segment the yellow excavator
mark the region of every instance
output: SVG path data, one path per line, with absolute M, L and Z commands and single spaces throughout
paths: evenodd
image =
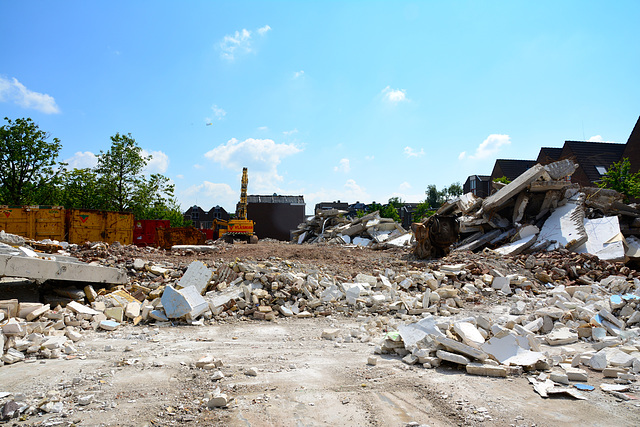
M 235 240 L 239 240 L 254 244 L 258 242 L 258 238 L 254 233 L 254 221 L 247 219 L 247 197 L 248 175 L 247 168 L 245 167 L 242 175 L 241 186 L 240 201 L 237 205 L 235 218 L 228 221 L 214 218 L 213 223 L 214 234 L 219 238 L 223 238 L 227 242 L 232 244 Z

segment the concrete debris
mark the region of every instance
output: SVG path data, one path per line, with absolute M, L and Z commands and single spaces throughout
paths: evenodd
M 459 240 L 451 246 L 458 251 L 473 251 L 492 250 L 503 256 L 553 251 L 561 248 L 580 253 L 589 253 L 603 260 L 626 262 L 632 259 L 640 259 L 640 241 L 635 236 L 640 235 L 640 210 L 634 205 L 621 204 L 622 196 L 613 190 L 594 188 L 581 188 L 567 180 L 576 169 L 576 165 L 571 160 L 563 160 L 544 166 L 539 164 L 529 169 L 520 176 L 485 199 L 478 198 L 471 193 L 465 194 L 444 204 L 434 216 L 456 217 L 459 227 Z M 420 222 L 412 225 L 415 235 L 414 254 L 420 258 L 436 257 L 448 253 L 448 249 L 438 252 L 424 250 L 426 240 L 433 242 L 446 236 L 432 229 L 429 235 L 416 229 Z
M 392 219 L 380 217 L 378 210 L 360 218 L 350 219 L 346 216 L 347 212 L 335 209 L 318 211 L 316 215 L 298 226 L 297 230 L 292 233 L 292 241 L 299 244 L 306 243 L 326 243 L 376 248 L 399 247 L 408 247 L 411 242 L 411 233 L 403 229 L 401 225 L 397 223 Z
M 88 290 L 85 283 L 61 288 L 52 285 L 43 289 L 43 303 L 22 302 L 17 299 L 0 300 L 0 360 L 7 365 L 51 358 L 71 358 L 83 349 L 82 337 L 89 332 L 109 334 L 125 325 L 181 324 L 204 325 L 234 319 L 290 322 L 299 318 L 323 316 L 333 320 L 314 337 L 329 340 L 324 345 L 332 348 L 356 341 L 369 342 L 384 330 L 384 337 L 372 352 L 386 355 L 381 367 L 375 355 L 367 358 L 368 369 L 382 369 L 391 356 L 408 365 L 432 368 L 447 364 L 470 374 L 494 377 L 542 373 L 528 380 L 542 397 L 562 393 L 577 399 L 585 398 L 571 383 L 587 383 L 604 376 L 632 383 L 640 371 L 640 273 L 621 263 L 609 261 L 590 253 L 574 253 L 562 247 L 550 252 L 527 253 L 528 249 L 505 257 L 491 250 L 481 254 L 454 251 L 445 259 L 428 262 L 409 262 L 351 274 L 301 267 L 297 262 L 273 257 L 262 261 L 246 260 L 180 263 L 146 261 L 142 250 L 102 245 L 87 245 L 81 248 L 69 248 L 82 258 L 121 268 L 128 276 L 125 284 L 97 286 Z M 357 223 L 328 220 L 324 225 L 326 239 L 328 227 L 342 227 L 341 236 L 357 237 L 369 228 L 389 224 L 374 215 Z M 598 235 L 577 246 L 601 243 L 603 248 L 616 242 L 615 226 L 600 234 L 600 228 L 584 221 L 585 236 Z M 224 380 L 221 361 L 207 355 L 195 363 L 198 368 L 210 370 L 216 381 Z M 511 237 L 518 240 L 542 234 L 545 223 L 520 225 Z M 333 322 L 334 316 L 351 316 L 366 319 L 359 330 L 349 330 Z M 229 406 L 228 396 L 218 393 L 205 400 L 209 408 Z M 569 226 L 575 227 L 576 204 L 568 201 L 561 219 L 569 213 Z M 469 213 L 487 207 L 470 198 L 459 204 Z M 523 222 L 537 196 L 535 192 L 523 210 Z M 538 170 L 539 177 L 554 180 L 551 173 Z M 571 234 L 563 245 L 582 239 Z M 241 371 L 250 376 L 259 373 L 255 368 Z M 617 223 L 609 215 L 603 221 L 608 225 Z M 560 241 L 560 234 L 548 236 L 550 240 Z M 77 396 L 79 400 L 91 402 L 88 396 Z M 54 411 L 60 408 L 50 405 L 47 410 Z

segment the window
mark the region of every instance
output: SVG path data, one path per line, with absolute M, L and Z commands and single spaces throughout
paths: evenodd
M 606 174 L 607 170 L 606 171 L 606 167 L 602 166 L 597 166 L 595 167 L 599 174 L 602 175 Z
M 191 219 L 194 220 L 198 220 L 199 218 L 199 212 L 195 211 L 192 211 L 191 215 Z

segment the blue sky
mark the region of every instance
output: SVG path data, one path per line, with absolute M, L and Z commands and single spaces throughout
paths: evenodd
M 429 183 L 441 188 L 475 174 L 490 174 L 496 158 L 536 159 L 540 146 L 561 147 L 565 140 L 626 141 L 640 114 L 640 2 L 632 1 L 349 2 L 77 1 L 0 1 L 0 118 L 29 117 L 64 145 L 59 158 L 76 167 L 95 165 L 95 154 L 110 147 L 110 135 L 129 132 L 153 159 L 147 170 L 165 174 L 175 183 L 177 196 L 183 210 L 196 203 L 206 209 L 218 204 L 233 212 L 239 195 L 242 166 L 249 167 L 249 194 L 304 195 L 308 214 L 319 201 L 384 202 L 395 195 L 408 202 L 420 202 Z

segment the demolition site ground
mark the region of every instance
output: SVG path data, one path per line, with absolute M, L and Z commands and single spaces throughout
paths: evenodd
M 485 425 L 512 426 L 637 425 L 640 408 L 637 401 L 620 399 L 599 390 L 602 373 L 590 372 L 589 383 L 596 387 L 583 401 L 557 395 L 544 399 L 534 392 L 526 373 L 502 378 L 469 375 L 454 364 L 443 363 L 434 370 L 404 363 L 400 356 L 378 355 L 376 365 L 366 364 L 387 332 L 380 314 L 350 312 L 337 307 L 330 315 L 307 318 L 277 317 L 275 321 L 259 321 L 244 317 L 207 321 L 198 326 L 175 323 L 124 324 L 115 331 L 88 331 L 77 345 L 79 353 L 67 359 L 42 359 L 0 367 L 0 393 L 12 393 L 16 399 L 50 398 L 55 395 L 66 407 L 61 413 L 52 412 L 6 421 L 6 425 L 111 425 L 134 426 L 199 425 L 253 426 L 414 426 Z M 152 262 L 186 265 L 196 259 L 210 265 L 217 260 L 285 260 L 298 269 L 319 269 L 349 279 L 358 273 L 377 274 L 387 268 L 427 268 L 429 261 L 415 259 L 408 249 L 374 250 L 330 245 L 300 245 L 263 240 L 256 245 L 220 245 L 214 254 L 154 252 L 136 255 Z M 496 297 L 467 303 L 463 310 L 467 315 L 508 312 L 508 304 Z M 217 387 L 230 398 L 226 408 L 207 408 L 207 401 Z M 326 328 L 336 328 L 348 335 L 351 330 L 354 339 L 329 340 L 320 338 Z M 214 370 L 196 368 L 196 361 L 209 354 L 223 363 Z M 373 321 L 377 326 L 369 341 L 356 339 L 363 326 Z M 443 262 L 463 262 L 484 256 L 458 252 Z M 520 268 L 508 259 L 493 259 L 486 262 L 500 263 L 516 273 Z M 89 404 L 75 404 L 81 398 Z

